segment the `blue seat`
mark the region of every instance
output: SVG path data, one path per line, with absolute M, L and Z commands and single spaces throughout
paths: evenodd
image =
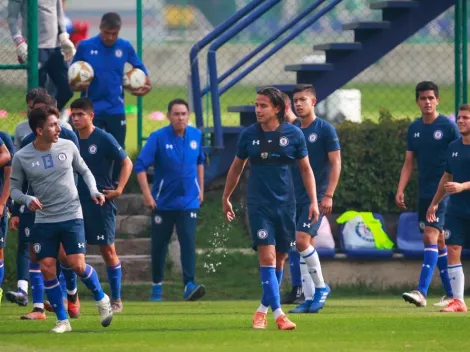
M 315 247 L 316 250 L 320 258 L 334 258 L 336 254 L 336 250 L 333 248 L 321 248 Z
M 397 245 L 399 252 L 403 254 L 407 258 L 414 259 L 423 258 L 424 252 L 423 235 L 420 231 L 417 212 L 406 212 L 401 214 L 398 221 L 397 230 Z
M 383 249 L 369 248 L 365 248 L 359 249 L 361 248 L 349 249 L 345 248 L 343 234 L 344 225 L 342 224 L 339 229 L 340 248 L 344 251 L 348 258 L 359 258 L 363 259 L 370 258 L 368 259 L 385 258 L 393 258 L 394 250 Z M 373 213 L 374 217 L 380 221 L 384 229 L 385 227 L 385 223 L 384 219 L 382 215 L 378 213 Z

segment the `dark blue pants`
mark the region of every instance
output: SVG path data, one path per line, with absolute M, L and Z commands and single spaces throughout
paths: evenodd
M 159 283 L 163 281 L 164 275 L 165 261 L 169 243 L 175 226 L 181 250 L 181 260 L 183 271 L 183 280 L 185 285 L 189 282 L 194 282 L 195 272 L 195 236 L 196 230 L 198 209 L 179 211 L 166 211 L 154 210 L 152 217 L 152 279 L 153 283 Z

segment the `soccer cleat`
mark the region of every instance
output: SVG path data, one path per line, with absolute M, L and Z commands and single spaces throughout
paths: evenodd
M 281 305 L 288 304 L 293 304 L 303 296 L 303 291 L 302 286 L 293 286 L 290 292 L 281 298 Z
M 75 319 L 79 317 L 80 315 L 80 301 L 77 294 L 77 296 L 75 302 L 70 301 L 72 300 L 67 300 L 67 308 L 68 314 L 70 318 Z
M 200 284 L 196 284 L 192 282 L 190 282 L 186 284 L 184 292 L 184 300 L 189 301 L 195 301 L 201 299 L 205 294 L 205 286 Z
M 310 308 L 313 302 L 313 300 L 306 300 L 301 304 L 296 307 L 296 308 L 289 310 L 289 313 L 295 313 L 293 314 L 304 313 L 309 313 Z
M 427 304 L 426 299 L 423 294 L 420 291 L 416 290 L 412 290 L 414 291 L 402 293 L 402 296 L 405 301 L 415 305 L 418 307 L 426 307 Z
M 299 305 L 303 303 L 304 303 L 305 299 L 304 293 L 302 291 L 302 294 L 296 298 L 296 300 L 292 303 Z
M 57 321 L 56 326 L 51 331 L 55 333 L 63 333 L 72 331 L 72 329 L 69 320 L 63 320 L 61 321 Z
M 162 285 L 160 284 L 158 285 L 153 285 L 151 295 L 149 299 L 150 302 L 161 302 L 162 300 Z
M 276 324 L 278 329 L 281 330 L 293 330 L 296 328 L 296 324 L 292 322 L 288 319 L 286 315 L 280 315 L 276 320 Z
M 440 312 L 467 312 L 467 308 L 465 303 L 462 300 L 458 299 L 453 299 L 449 304 L 448 306 L 440 310 Z
M 313 302 L 310 306 L 309 311 L 309 313 L 317 313 L 325 306 L 326 300 L 331 293 L 331 291 L 330 287 L 326 284 L 324 288 L 316 288 L 315 291 L 313 298 Z
M 6 294 L 6 298 L 9 302 L 18 304 L 20 306 L 27 306 L 28 304 L 28 298 L 27 294 L 23 291 L 21 290 L 17 290 L 19 291 L 8 291 Z
M 96 302 L 101 319 L 101 326 L 106 327 L 110 325 L 112 321 L 113 317 L 113 310 L 112 310 L 109 297 L 105 294 L 103 298 L 100 301 Z
M 47 319 L 44 309 L 34 308 L 33 311 L 27 314 L 20 317 L 20 320 L 45 320 Z
M 115 313 L 121 313 L 123 309 L 123 305 L 121 299 L 113 299 L 111 302 L 112 311 Z
M 453 301 L 453 297 L 445 296 L 443 296 L 439 301 L 439 302 L 433 304 L 434 307 L 446 307 Z
M 256 312 L 253 319 L 253 323 L 252 328 L 257 329 L 266 329 L 267 327 L 267 314 L 260 312 Z

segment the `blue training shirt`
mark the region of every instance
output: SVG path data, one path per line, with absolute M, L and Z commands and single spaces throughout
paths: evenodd
M 422 116 L 410 124 L 407 134 L 407 150 L 413 152 L 417 160 L 418 172 L 418 180 L 419 184 L 418 193 L 420 199 L 426 198 L 432 199 L 437 189 L 440 180 L 446 168 L 447 150 L 449 143 L 461 137 L 456 124 L 443 115 L 439 115 L 435 121 L 431 124 L 424 124 Z
M 11 165 L 15 151 L 14 145 L 10 135 L 2 131 L 0 131 L 0 145 L 1 147 L 4 143 L 11 155 L 11 159 L 5 166 L 0 168 L 0 195 L 2 194 L 4 182 L 4 167 L 11 167 Z
M 197 174 L 198 165 L 204 164 L 205 156 L 203 152 L 202 139 L 202 133 L 197 129 L 187 125 L 184 137 L 177 136 L 172 126 L 169 125 L 154 132 L 150 135 L 139 156 L 135 164 L 135 173 L 145 172 L 152 164 L 154 167 L 154 172 L 152 194 L 159 210 L 183 210 L 198 209 L 200 205 L 199 198 L 200 189 Z
M 279 136 L 276 131 L 264 132 L 264 136 L 268 143 L 277 143 L 281 146 L 279 155 L 271 155 L 261 151 L 261 146 L 259 129 L 256 123 L 243 130 L 238 141 L 237 152 L 237 157 L 244 160 L 248 158 L 251 159 L 251 166 L 248 183 L 247 200 L 247 204 L 254 205 L 277 206 L 281 205 L 295 204 L 295 196 L 294 187 L 291 170 L 291 165 L 298 160 L 307 156 L 307 150 L 305 140 L 301 130 L 299 128 L 288 123 L 283 123 L 283 129 Z M 260 158 L 266 160 L 266 162 L 256 163 L 252 162 Z
M 447 162 L 445 171 L 453 176 L 453 182 L 463 183 L 470 181 L 470 145 L 465 145 L 461 138 L 460 138 L 450 143 L 447 152 Z M 448 213 L 454 215 L 468 217 L 470 216 L 470 191 L 465 191 L 455 194 L 451 194 L 449 198 Z
M 317 197 L 318 202 L 321 202 L 328 186 L 331 167 L 328 156 L 329 152 L 340 150 L 339 139 L 335 127 L 328 122 L 317 117 L 307 128 L 301 128 L 306 142 L 310 164 L 315 177 Z M 306 191 L 298 165 L 294 163 L 292 170 L 294 182 L 296 201 L 297 204 L 309 204 L 310 200 Z M 298 126 L 300 127 L 300 121 L 296 120 Z
M 102 41 L 99 35 L 82 41 L 81 41 L 72 62 L 80 61 L 84 61 L 90 64 L 94 71 L 94 77 L 87 91 L 81 93 L 81 97 L 86 96 L 93 102 L 95 115 L 120 115 L 125 113 L 124 100 L 124 91 L 122 85 L 125 64 L 129 63 L 135 68 L 139 68 L 148 75 L 148 72 L 129 41 L 119 38 L 116 41 L 113 46 L 106 46 Z
M 113 185 L 112 172 L 114 166 L 120 163 L 128 156 L 112 135 L 99 128 L 95 127 L 94 131 L 90 135 L 87 139 L 80 139 L 77 131 L 77 135 L 79 142 L 79 146 L 80 154 L 83 159 L 95 178 L 98 190 L 101 191 L 114 189 Z M 88 187 L 84 181 L 81 175 L 78 175 L 78 182 L 77 186 L 81 202 L 91 200 L 90 192 Z

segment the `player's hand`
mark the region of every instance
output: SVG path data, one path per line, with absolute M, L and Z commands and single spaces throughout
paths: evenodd
M 59 39 L 61 44 L 61 52 L 64 57 L 65 61 L 67 62 L 71 61 L 74 56 L 76 52 L 76 50 L 74 44 L 70 41 L 68 33 L 64 32 L 59 35 Z
M 34 211 L 39 210 L 43 208 L 43 206 L 40 201 L 36 198 L 34 198 L 28 205 L 28 209 L 32 211 Z
M 157 207 L 157 205 L 153 197 L 152 196 L 146 197 L 144 194 L 144 205 L 149 208 L 153 210 L 155 210 Z
M 404 200 L 404 193 L 402 192 L 397 192 L 395 199 L 396 204 L 399 208 L 404 210 L 407 209 Z
M 131 90 L 131 94 L 135 96 L 143 96 L 147 94 L 152 88 L 152 86 L 148 84 L 146 84 L 139 89 Z
M 322 214 L 327 215 L 331 213 L 332 212 L 333 200 L 331 197 L 327 197 L 325 195 L 320 203 L 319 207 Z
M 111 200 L 116 198 L 122 195 L 122 190 L 118 189 L 114 189 L 116 190 L 103 190 L 103 194 L 105 195 L 106 199 Z
M 309 212 L 308 219 L 312 219 L 311 222 L 312 224 L 316 223 L 319 219 L 320 214 L 318 204 L 316 203 L 311 203 L 309 207 Z
M 4 212 L 5 206 L 6 205 L 0 204 L 0 220 L 2 217 Z
M 96 204 L 101 206 L 105 203 L 105 199 L 106 200 L 104 195 L 98 192 L 99 193 L 92 194 L 91 197 L 95 203 Z
M 81 91 L 86 91 L 90 85 L 91 82 L 81 82 L 75 83 L 69 82 L 70 85 L 73 91 L 78 91 L 83 92 Z
M 28 47 L 26 43 L 24 38 L 21 36 L 14 36 L 14 41 L 16 45 L 16 51 L 19 64 L 23 64 L 27 62 L 28 56 Z
M 222 204 L 223 208 L 223 212 L 226 217 L 226 219 L 230 222 L 234 220 L 236 216 L 231 203 L 228 199 L 224 200 L 223 198 Z
M 19 226 L 19 221 L 20 221 L 18 216 L 14 216 L 10 218 L 10 221 L 9 226 L 10 230 L 18 230 Z
M 431 204 L 428 209 L 426 213 L 426 220 L 429 222 L 437 222 L 436 214 L 437 208 L 438 210 L 438 205 L 435 205 Z
M 445 189 L 448 194 L 455 194 L 464 191 L 464 187 L 461 183 L 453 182 L 447 182 L 444 186 Z

